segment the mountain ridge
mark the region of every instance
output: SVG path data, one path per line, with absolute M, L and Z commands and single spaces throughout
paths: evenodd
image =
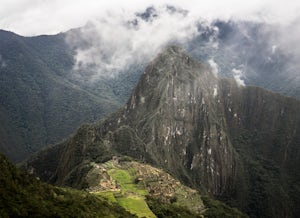
M 64 34 L 49 36 L 23 37 L 10 32 L 0 31 L 0 53 L 1 59 L 0 76 L 1 92 L 0 119 L 3 124 L 0 131 L 1 136 L 0 145 L 0 150 L 16 162 L 23 160 L 31 154 L 47 144 L 55 143 L 69 135 L 78 126 L 85 122 L 91 122 L 106 115 L 110 111 L 119 108 L 119 99 L 113 95 L 109 88 L 105 94 L 101 91 L 95 91 L 89 90 L 69 78 L 73 63 L 72 51 L 66 43 L 64 39 Z M 99 84 L 99 89 L 103 88 L 104 84 Z
M 218 216 L 227 217 L 247 217 L 235 208 L 232 208 L 207 196 L 201 196 L 197 191 L 183 185 L 169 174 L 160 169 L 138 162 L 133 161 L 130 157 L 114 157 L 113 159 L 101 164 L 91 163 L 92 168 L 86 177 L 86 184 L 88 188 L 84 191 L 61 187 L 54 186 L 41 182 L 40 179 L 22 171 L 9 162 L 7 158 L 0 153 L 0 167 L 1 171 L 0 180 L 0 213 L 1 217 L 22 217 L 26 216 L 35 217 L 132 217 L 185 217 L 189 218 L 202 217 L 214 217 Z
M 137 63 L 131 63 L 111 78 L 103 78 L 93 81 L 94 76 L 99 75 L 97 69 L 86 67 L 82 69 L 74 69 L 76 62 L 76 54 L 96 45 L 89 41 L 89 30 L 87 33 L 85 27 L 79 27 L 66 32 L 53 35 L 45 35 L 29 37 L 24 37 L 9 31 L 0 30 L 0 76 L 1 90 L 0 120 L 5 127 L 0 129 L 0 150 L 16 162 L 22 161 L 34 152 L 41 149 L 47 144 L 56 143 L 66 137 L 80 125 L 100 119 L 119 107 L 127 100 L 145 65 L 146 60 L 141 60 Z M 231 78 L 235 77 L 247 84 L 257 85 L 292 96 L 299 99 L 299 83 L 297 58 L 280 46 L 278 41 L 272 37 L 272 33 L 278 31 L 275 26 L 259 23 L 215 20 L 211 23 L 201 22 L 197 24 L 197 35 L 183 44 L 191 56 L 202 62 L 208 62 L 212 70 L 219 75 Z M 156 9 L 151 7 L 143 13 L 134 15 L 150 18 L 156 14 Z M 175 10 L 179 13 L 187 13 L 167 5 L 166 10 L 172 14 Z M 105 56 L 105 51 L 100 48 L 99 52 Z M 111 52 L 119 52 L 117 48 Z
M 238 86 L 233 80 L 217 78 L 207 67 L 196 62 L 180 49 L 176 47 L 169 47 L 161 53 L 149 64 L 124 108 L 113 114 L 99 124 L 81 127 L 73 137 L 61 144 L 63 151 L 49 175 L 54 175 L 49 178 L 37 164 L 40 157 L 29 160 L 28 165 L 40 173 L 41 178 L 62 185 L 70 185 L 79 188 L 78 181 L 70 182 L 70 178 L 84 178 L 85 173 L 89 171 L 88 167 L 88 161 L 101 162 L 115 154 L 127 155 L 153 164 L 162 167 L 176 177 L 190 186 L 209 193 L 237 207 L 252 217 L 271 216 L 275 217 L 292 216 L 298 213 L 296 208 L 285 203 L 290 201 L 297 206 L 297 199 L 291 191 L 291 186 L 299 187 L 299 183 L 292 184 L 299 176 L 298 170 L 299 160 L 299 146 L 300 138 L 295 129 L 300 127 L 299 112 L 299 101 L 266 91 L 257 87 L 248 87 Z M 258 205 L 254 203 L 258 199 L 265 199 Z M 44 152 L 43 160 L 47 159 L 47 152 Z M 271 209 L 274 204 L 278 205 L 275 209 Z
M 0 154 L 0 167 L 1 171 L 0 182 L 0 216 L 3 217 L 78 217 L 136 217 L 135 215 L 131 214 L 119 205 L 85 192 L 71 189 L 55 187 L 48 184 L 43 183 L 36 178 L 21 171 L 8 161 L 4 155 Z

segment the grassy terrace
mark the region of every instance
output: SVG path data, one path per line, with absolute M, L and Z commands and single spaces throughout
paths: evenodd
M 201 197 L 198 192 L 183 185 L 177 180 L 167 173 L 162 170 L 152 167 L 152 166 L 131 161 L 119 162 L 109 161 L 100 165 L 106 170 L 101 170 L 104 180 L 102 180 L 104 189 L 96 189 L 97 191 L 92 193 L 107 199 L 112 203 L 116 203 L 124 208 L 129 212 L 139 217 L 144 217 L 149 218 L 156 217 L 165 217 L 170 218 L 183 217 L 187 218 L 204 217 L 247 217 L 235 209 L 231 208 L 224 204 L 213 200 L 208 197 L 205 197 L 205 207 Z M 111 177 L 107 178 L 107 173 Z M 104 185 L 108 183 L 108 187 Z M 115 184 L 112 186 L 109 184 Z
M 97 192 L 97 194 L 108 199 L 111 202 L 115 202 L 117 203 L 131 213 L 135 214 L 139 217 L 155 218 L 156 217 L 153 213 L 149 208 L 146 202 L 145 197 L 148 193 L 146 189 L 141 185 L 134 183 L 135 171 L 133 168 L 121 169 L 114 167 L 113 163 L 107 162 L 105 166 L 108 170 L 108 174 L 116 181 L 121 188 L 121 191 L 112 192 L 112 191 Z

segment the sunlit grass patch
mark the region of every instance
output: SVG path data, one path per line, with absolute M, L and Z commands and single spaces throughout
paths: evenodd
M 92 193 L 98 196 L 100 196 L 106 199 L 111 202 L 117 203 L 117 201 L 115 197 L 114 192 L 110 191 L 105 191 L 101 192 L 98 192 Z
M 120 205 L 133 214 L 135 214 L 139 217 L 155 218 L 156 217 L 153 213 L 149 208 L 144 198 L 145 197 L 140 197 L 132 195 L 120 198 L 117 199 L 117 200 L 119 204 Z
M 124 194 L 127 192 L 131 192 L 144 196 L 148 194 L 148 193 L 145 188 L 138 184 L 135 184 L 134 181 L 134 176 L 130 175 L 128 171 L 121 169 L 112 169 L 108 171 L 109 175 L 112 176 L 113 179 L 116 180 L 121 187 L 122 189 L 122 193 Z

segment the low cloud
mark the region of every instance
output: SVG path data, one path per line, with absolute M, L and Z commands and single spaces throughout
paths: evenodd
M 219 71 L 219 67 L 217 63 L 215 62 L 213 58 L 212 58 L 208 60 L 208 62 L 211 68 L 213 73 L 216 75 L 218 75 Z
M 191 39 L 197 34 L 197 23 L 200 18 L 191 16 L 186 11 L 168 6 L 164 6 L 157 8 L 148 8 L 148 10 L 130 14 L 125 11 L 121 13 L 108 12 L 103 18 L 94 20 L 90 22 L 78 32 L 70 32 L 66 39 L 71 46 L 76 47 L 75 66 L 75 72 L 89 72 L 92 76 L 92 80 L 104 77 L 112 77 L 134 64 L 140 64 L 150 61 L 159 51 L 163 47 L 169 44 L 182 44 Z
M 284 53 L 288 59 L 288 63 L 286 63 L 286 67 L 285 70 L 286 76 L 293 79 L 297 82 L 299 83 L 300 79 L 300 61 L 299 63 L 300 57 L 300 18 L 296 19 L 288 25 L 282 26 L 280 28 L 276 28 L 272 35 L 272 39 L 278 44 L 274 53 L 278 51 Z
M 205 0 L 147 0 L 133 0 L 129 1 L 117 0 L 104 1 L 94 0 L 75 0 L 77 1 L 69 0 L 2 0 L 0 10 L 0 28 L 12 31 L 24 35 L 53 34 L 77 27 L 82 26 L 87 22 L 97 17 L 103 17 L 107 11 L 113 11 L 117 13 L 120 11 L 129 11 L 131 12 L 138 11 L 151 5 L 158 7 L 166 4 L 170 4 L 179 7 L 184 8 L 194 15 L 200 16 L 208 20 L 220 19 L 227 20 L 231 19 L 263 21 L 274 23 L 290 23 L 295 17 L 299 15 L 300 4 L 299 0 L 273 1 L 275 0 L 254 0 L 250 1 L 230 0 L 222 0 L 224 1 L 213 0 L 209 1 Z
M 241 78 L 243 78 L 243 74 L 242 70 L 240 70 L 235 68 L 233 69 L 232 70 L 233 76 L 235 80 L 239 86 L 245 86 L 245 83 L 243 79 Z
M 257 37 L 257 41 L 262 40 L 269 41 L 270 52 L 265 54 L 266 60 L 270 62 L 282 59 L 278 54 L 283 55 L 287 63 L 281 63 L 273 67 L 290 78 L 300 78 L 299 72 L 300 66 L 299 62 L 300 54 L 300 24 L 299 20 L 300 4 L 299 0 L 276 1 L 272 0 L 258 0 L 246 1 L 232 0 L 218 1 L 192 0 L 188 1 L 184 0 L 134 0 L 130 1 L 114 0 L 107 1 L 91 0 L 87 1 L 83 0 L 2 0 L 0 11 L 0 28 L 28 36 L 43 34 L 54 34 L 74 28 L 84 26 L 79 34 L 74 32 L 69 34 L 67 38 L 68 43 L 74 47 L 76 51 L 74 71 L 80 74 L 89 74 L 90 80 L 106 77 L 111 77 L 134 64 L 147 63 L 162 47 L 172 43 L 184 44 L 196 35 L 201 34 L 197 28 L 198 22 L 205 20 L 207 24 L 211 23 L 215 20 L 230 21 L 247 21 L 265 24 L 272 26 L 267 34 L 262 34 L 263 39 Z M 264 67 L 265 62 L 258 66 L 249 62 L 250 53 L 249 49 L 243 51 L 244 46 L 242 37 L 247 37 L 247 28 L 245 34 L 241 37 L 232 38 L 231 45 L 235 48 L 229 48 L 229 55 L 240 57 L 246 61 L 225 67 L 223 62 L 214 53 L 209 57 L 201 56 L 201 60 L 208 61 L 215 73 L 228 75 L 233 67 L 239 68 L 242 63 L 246 67 L 242 69 L 242 77 L 238 73 L 234 76 L 242 84 L 258 72 L 256 67 Z M 206 48 L 211 49 L 216 53 L 219 48 L 218 40 L 212 38 Z M 146 19 L 141 15 L 148 6 L 155 8 L 153 16 Z M 250 55 L 255 58 L 257 50 Z M 201 51 L 192 51 L 200 55 Z M 173 5 L 173 9 L 166 6 Z M 5 62 L 0 67 L 6 66 Z M 219 31 L 215 30 L 216 36 Z M 240 58 L 231 58 L 235 60 Z M 85 25 L 89 20 L 89 24 Z

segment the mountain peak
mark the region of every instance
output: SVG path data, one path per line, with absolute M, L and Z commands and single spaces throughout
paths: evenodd
M 157 56 L 154 60 L 154 62 L 159 61 L 157 60 L 169 62 L 168 63 L 168 65 L 175 65 L 173 64 L 180 65 L 195 63 L 198 63 L 189 56 L 184 49 L 178 46 L 172 45 L 174 46 L 169 46 L 163 49 Z
M 185 53 L 187 55 L 185 50 L 181 47 L 176 45 L 170 45 L 172 46 L 167 46 L 167 47 L 163 49 L 162 53 L 166 53 L 175 54 Z
M 271 217 L 292 217 L 299 213 L 299 209 L 290 210 L 291 206 L 284 203 L 292 199 L 294 209 L 299 203 L 299 199 L 289 194 L 296 190 L 295 196 L 299 196 L 294 181 L 299 181 L 300 151 L 300 136 L 295 130 L 300 129 L 299 102 L 255 87 L 238 87 L 234 80 L 219 79 L 204 65 L 195 61 L 181 49 L 175 46 L 171 46 L 162 51 L 147 67 L 145 71 L 124 108 L 113 114 L 101 123 L 83 127 L 71 138 L 60 146 L 54 147 L 50 151 L 39 154 L 38 160 L 33 160 L 30 164 L 36 172 L 40 172 L 48 178 L 60 185 L 69 184 L 74 186 L 82 184 L 80 173 L 90 168 L 89 162 L 101 162 L 115 154 L 125 155 L 160 166 L 185 183 L 200 190 L 205 190 L 209 193 L 225 199 L 229 196 L 234 202 L 241 202 L 238 206 L 254 217 L 268 217 L 271 210 Z M 51 163 L 45 171 L 38 162 L 42 160 Z M 292 180 L 282 183 L 282 179 L 289 175 Z M 257 202 L 259 198 L 262 204 L 253 207 L 253 202 Z M 275 194 L 269 190 L 283 190 Z M 274 204 L 279 205 L 273 212 Z M 291 189 L 283 187 L 295 187 Z
M 126 107 L 133 109 L 140 105 L 156 109 L 159 107 L 164 107 L 167 105 L 182 104 L 186 104 L 191 101 L 195 103 L 204 100 L 201 98 L 209 98 L 215 95 L 219 79 L 212 73 L 208 67 L 196 61 L 187 54 L 184 49 L 177 46 L 171 46 L 166 48 L 146 67 L 145 71 L 133 92 L 128 102 Z

